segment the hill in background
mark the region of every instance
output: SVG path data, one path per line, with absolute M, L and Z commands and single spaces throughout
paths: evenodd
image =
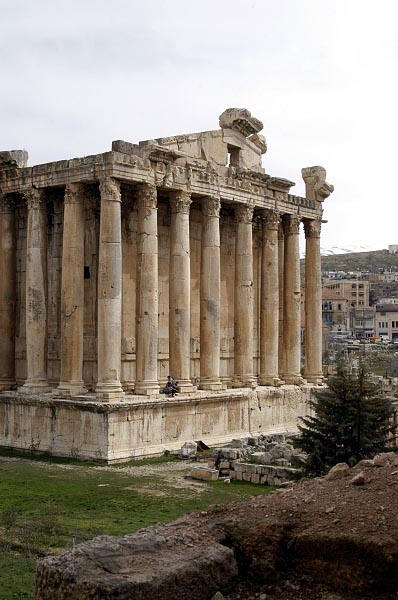
M 321 260 L 321 267 L 323 272 L 328 271 L 358 271 L 381 272 L 385 270 L 398 270 L 398 254 L 390 254 L 387 249 L 374 251 L 358 252 L 328 255 L 322 255 Z M 305 259 L 301 259 L 301 265 L 303 271 L 305 267 Z
M 335 255 L 323 256 L 321 258 L 322 271 L 362 271 L 377 272 L 390 269 L 394 270 L 398 270 L 398 254 L 390 254 L 385 248 L 384 250 L 361 252 L 348 253 Z

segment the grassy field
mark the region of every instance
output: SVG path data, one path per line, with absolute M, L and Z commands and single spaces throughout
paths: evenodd
M 211 504 L 227 503 L 267 492 L 271 488 L 238 482 L 227 485 L 222 482 L 197 483 L 184 479 L 183 465 L 172 456 L 110 467 L 103 467 L 88 463 L 55 459 L 21 456 L 11 452 L 0 451 L 0 599 L 5 600 L 34 597 L 34 581 L 36 562 L 40 557 L 53 553 L 60 553 L 78 543 L 101 534 L 122 535 L 156 523 L 169 522 L 186 513 L 200 510 Z

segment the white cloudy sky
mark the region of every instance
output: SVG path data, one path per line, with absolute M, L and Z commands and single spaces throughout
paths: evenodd
M 263 163 L 268 173 L 297 181 L 293 193 L 304 194 L 300 167 L 321 164 L 327 169 L 329 182 L 335 184 L 335 192 L 326 202 L 322 246 L 363 246 L 374 250 L 398 242 L 398 229 L 395 221 L 398 198 L 395 176 L 397 170 L 398 50 L 398 1 L 392 0 L 205 0 L 0 0 L 0 149 L 27 148 L 30 164 L 107 151 L 115 138 L 131 141 L 218 128 L 218 116 L 226 107 L 245 107 L 263 121 L 268 147 Z

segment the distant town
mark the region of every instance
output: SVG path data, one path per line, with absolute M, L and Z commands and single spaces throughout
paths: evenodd
M 398 245 L 390 245 L 386 250 L 340 254 L 332 256 L 322 256 L 322 309 L 323 331 L 323 361 L 327 370 L 327 365 L 333 363 L 339 350 L 343 350 L 354 356 L 361 352 L 366 352 L 371 363 L 380 362 L 380 375 L 398 375 Z M 377 361 L 376 356 L 385 356 L 383 361 Z

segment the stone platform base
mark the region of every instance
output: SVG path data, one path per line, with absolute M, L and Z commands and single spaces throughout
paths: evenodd
M 253 389 L 230 389 L 217 392 L 199 391 L 194 394 L 167 399 L 163 395 L 153 399 L 127 394 L 121 403 L 97 402 L 95 396 L 87 395 L 75 398 L 59 398 L 52 394 L 31 395 L 8 392 L 0 393 L 0 446 L 31 451 L 47 452 L 53 455 L 98 460 L 107 462 L 126 460 L 137 457 L 162 455 L 165 450 L 173 451 L 179 449 L 185 441 L 200 440 L 209 445 L 224 443 L 234 438 L 263 433 L 294 432 L 297 427 L 297 418 L 308 413 L 308 404 L 313 386 L 284 386 L 278 388 L 260 387 Z

